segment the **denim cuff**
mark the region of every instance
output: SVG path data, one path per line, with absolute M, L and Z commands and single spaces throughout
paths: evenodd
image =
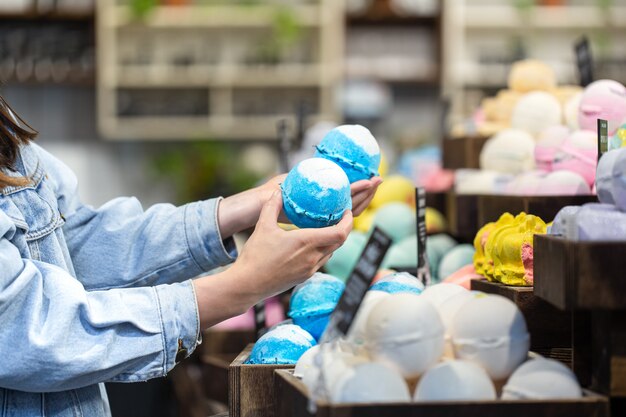
M 200 342 L 200 324 L 196 298 L 192 282 L 190 279 L 182 283 L 167 285 L 162 285 L 154 287 L 158 299 L 164 349 L 164 373 L 168 372 L 178 363 L 190 355 Z
M 217 210 L 222 197 L 188 204 L 185 208 L 184 223 L 188 246 L 193 258 L 200 268 L 205 272 L 233 262 L 237 255 L 235 243 L 232 237 L 222 240 L 217 218 Z

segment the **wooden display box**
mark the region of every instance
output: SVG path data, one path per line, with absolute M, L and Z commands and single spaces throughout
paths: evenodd
M 592 195 L 586 196 L 519 196 L 497 195 L 481 195 L 478 199 L 477 208 L 479 228 L 487 223 L 498 220 L 501 215 L 506 212 L 516 215 L 521 212 L 524 212 L 538 216 L 547 223 L 553 220 L 556 215 L 563 207 L 571 205 L 580 205 L 592 202 L 597 202 L 597 197 Z
M 457 194 L 452 191 L 448 193 L 446 204 L 447 202 L 446 216 L 448 223 L 450 233 L 461 242 L 472 242 L 480 226 L 477 221 L 478 213 L 478 195 L 469 195 Z
M 609 406 L 607 398 L 585 390 L 584 398 L 576 400 L 499 401 L 467 402 L 438 402 L 403 404 L 356 404 L 332 405 L 322 401 L 317 404 L 317 412 L 313 414 L 309 413 L 307 409 L 309 400 L 307 387 L 298 379 L 294 377 L 292 371 L 282 370 L 276 372 L 276 391 L 280 400 L 277 404 L 276 411 L 276 417 L 303 417 L 307 416 L 328 417 L 456 417 L 566 417 L 609 417 Z
M 568 365 L 572 363 L 572 333 L 571 329 L 572 313 L 560 310 L 544 300 L 534 295 L 532 287 L 520 287 L 510 286 L 485 280 L 471 280 L 471 289 L 491 294 L 495 294 L 503 296 L 514 302 L 523 314 L 531 337 L 530 349 L 544 356 L 558 360 Z
M 249 357 L 251 351 L 254 345 L 250 344 L 240 353 L 230 365 L 229 370 L 229 405 L 230 417 L 274 417 L 275 405 L 275 400 L 281 398 L 276 395 L 274 377 L 274 371 L 282 369 L 293 369 L 294 365 L 251 365 L 245 363 Z
M 534 240 L 534 291 L 536 295 L 564 310 L 626 310 L 626 282 L 624 270 L 626 258 L 626 242 L 579 242 L 548 235 L 535 235 Z
M 443 163 L 443 167 L 447 169 L 454 169 L 471 168 L 476 169 L 480 168 L 479 160 L 481 151 L 488 137 L 477 135 L 458 138 L 447 138 L 442 141 Z

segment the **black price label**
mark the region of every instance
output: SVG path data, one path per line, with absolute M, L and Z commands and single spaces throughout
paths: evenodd
M 608 121 L 603 119 L 597 119 L 598 156 L 598 161 L 602 155 L 608 151 L 609 136 L 608 133 Z
M 322 338 L 323 342 L 332 340 L 339 336 L 347 334 L 360 305 L 372 281 L 375 276 L 382 261 L 392 242 L 390 237 L 378 228 L 375 227 L 361 255 L 346 284 L 344 292 L 330 318 L 329 324 Z
M 288 130 L 287 123 L 286 119 L 280 119 L 277 124 L 277 133 L 279 157 L 279 163 L 281 172 L 288 172 L 290 168 L 289 165 L 289 155 L 291 151 L 292 143 Z
M 265 332 L 266 328 L 265 301 L 261 301 L 254 306 L 255 326 L 256 333 L 257 339 L 261 337 Z
M 430 278 L 429 267 L 427 257 L 426 246 L 427 238 L 426 221 L 425 217 L 426 213 L 426 193 L 424 187 L 417 187 L 415 192 L 416 202 L 416 214 L 417 236 L 417 277 L 427 286 L 430 282 Z
M 593 80 L 593 64 L 591 52 L 589 44 L 588 38 L 585 36 L 575 44 L 575 48 L 576 60 L 578 68 L 580 80 L 580 84 L 583 88 L 590 84 Z

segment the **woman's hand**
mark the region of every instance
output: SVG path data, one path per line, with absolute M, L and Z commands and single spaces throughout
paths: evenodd
M 225 319 L 244 312 L 259 301 L 288 289 L 304 281 L 316 272 L 344 242 L 352 228 L 352 213 L 348 210 L 337 225 L 318 229 L 282 230 L 277 224 L 282 208 L 281 192 L 276 189 L 263 207 L 254 232 L 243 248 L 236 262 L 227 270 L 218 274 L 201 278 L 194 281 L 202 329 L 208 327 Z

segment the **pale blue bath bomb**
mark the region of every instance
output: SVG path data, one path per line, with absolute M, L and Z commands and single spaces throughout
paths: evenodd
M 385 292 L 391 294 L 402 293 L 407 292 L 419 295 L 424 289 L 424 284 L 413 275 L 406 272 L 398 272 L 386 276 L 377 281 L 375 284 L 370 287 L 370 290 Z
M 258 340 L 255 344 L 246 363 L 251 364 L 295 364 L 304 353 L 316 344 L 316 340 L 306 331 L 297 325 L 288 324 L 277 327 L 269 331 Z
M 331 314 L 335 308 L 345 288 L 345 284 L 340 280 L 332 275 L 320 273 L 316 273 L 305 282 L 295 287 L 292 293 L 288 315 L 292 318 L 294 323 L 300 326 L 307 331 L 317 340 L 321 337 L 329 321 Z
M 352 231 L 343 245 L 336 250 L 325 265 L 325 271 L 345 282 L 354 268 L 367 242 L 367 236 L 363 233 L 356 231 Z
M 410 205 L 400 202 L 392 202 L 383 205 L 380 209 L 377 210 L 374 218 L 373 225 L 378 227 L 386 233 L 394 242 L 398 242 L 409 236 L 416 234 L 416 212 Z
M 430 272 L 433 283 L 438 282 L 439 272 L 439 264 L 444 256 L 457 245 L 457 242 L 449 236 L 445 234 L 434 235 L 428 236 L 426 249 Z
M 417 235 L 412 235 L 392 245 L 383 260 L 381 267 L 383 269 L 404 268 L 417 268 Z
M 472 264 L 475 251 L 473 245 L 467 244 L 460 244 L 455 247 L 445 254 L 441 260 L 439 266 L 439 281 L 442 281 L 464 266 Z
M 377 176 L 381 158 L 378 144 L 376 140 L 368 129 L 360 125 L 343 125 L 333 129 L 328 133 L 317 147 L 315 156 L 328 159 L 336 163 L 344 170 L 348 177 L 350 183 Z
M 338 165 L 326 159 L 320 158 L 309 158 L 299 163 L 290 171 L 281 187 L 283 200 L 283 208 L 288 219 L 295 225 L 301 228 L 317 228 L 329 226 L 336 224 L 340 221 L 345 211 L 352 208 L 350 189 L 350 184 L 346 175 Z

